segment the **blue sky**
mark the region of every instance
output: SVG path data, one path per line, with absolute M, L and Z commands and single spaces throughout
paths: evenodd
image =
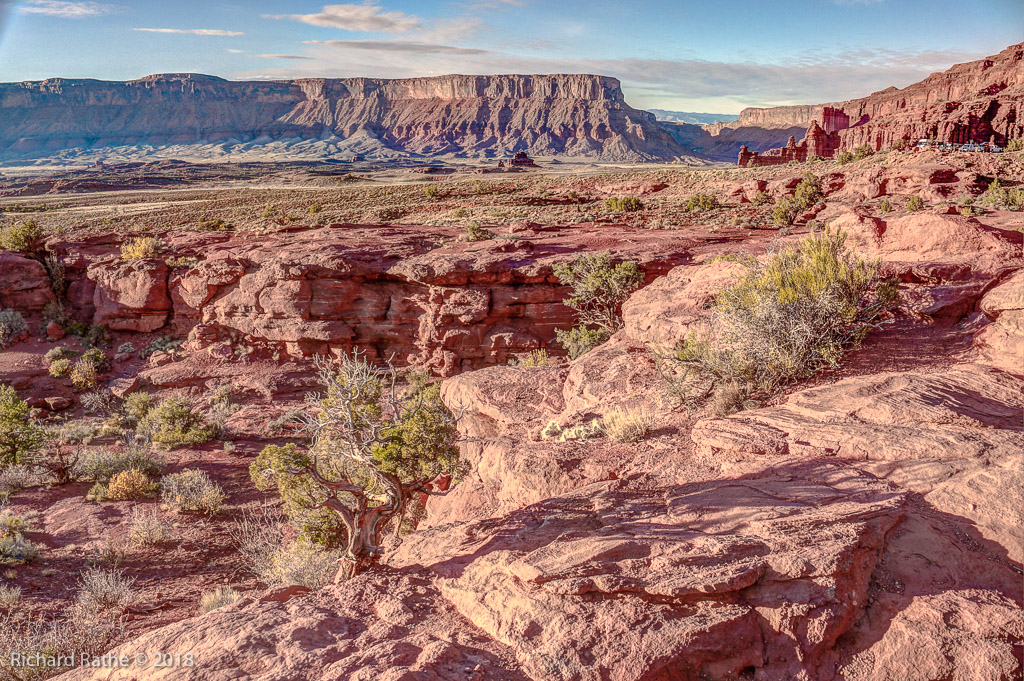
M 1024 39 L 1024 4 L 1019 0 L 629 0 L 375 0 L 355 3 L 163 0 L 0 0 L 0 81 L 36 80 L 52 77 L 131 79 L 154 73 L 199 72 L 233 79 L 360 76 L 401 77 L 465 73 L 599 73 L 621 78 L 628 102 L 637 107 L 735 113 L 744 107 L 819 102 L 865 95 L 892 85 L 902 87 L 955 63 L 989 55 Z

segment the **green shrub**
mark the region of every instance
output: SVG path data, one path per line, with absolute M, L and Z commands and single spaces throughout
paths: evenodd
M 737 381 L 754 389 L 771 393 L 781 384 L 812 375 L 819 370 L 836 367 L 847 349 L 858 344 L 884 309 L 891 306 L 896 296 L 895 285 L 876 281 L 876 265 L 868 263 L 845 248 L 845 236 L 827 229 L 760 261 L 751 257 L 744 261 L 747 271 L 739 281 L 719 293 L 714 302 L 712 319 L 708 327 L 694 333 L 678 348 L 677 360 L 692 394 L 710 394 L 712 388 L 720 383 Z
M 426 197 L 430 198 L 434 198 L 439 196 L 440 192 L 438 186 L 435 184 L 429 184 L 424 187 L 423 193 Z
M 476 221 L 470 221 L 464 228 L 463 240 L 473 242 L 491 239 L 495 236 L 491 231 L 484 228 Z
M 795 222 L 798 215 L 799 208 L 795 201 L 787 197 L 785 197 L 776 202 L 772 211 L 772 216 L 773 224 L 783 226 L 787 226 L 791 225 Z
M 221 487 L 215 482 L 203 471 L 196 469 L 186 469 L 181 472 L 164 476 L 161 480 L 161 500 L 167 507 L 176 512 L 197 512 L 212 515 L 219 511 L 223 503 L 225 495 Z
M 1008 210 L 1019 211 L 1024 210 L 1024 192 L 1019 188 L 1007 190 L 998 179 L 994 179 L 989 185 L 986 191 L 980 198 L 979 202 L 983 205 L 1003 208 Z
M 312 203 L 308 209 L 308 213 L 312 215 L 315 214 L 319 214 L 323 209 L 321 203 Z
M 166 449 L 172 449 L 177 447 L 201 444 L 211 440 L 215 435 L 216 428 L 208 423 L 204 415 L 193 412 L 188 401 L 182 398 L 168 398 L 149 410 L 139 423 L 139 430 L 147 434 L 153 442 Z
M 105 484 L 109 483 L 115 475 L 124 471 L 136 470 L 148 476 L 160 475 L 165 466 L 164 460 L 152 452 L 148 447 L 135 443 L 129 443 L 119 450 L 97 449 L 84 450 L 80 453 L 76 469 L 77 477 Z
M 233 231 L 235 228 L 233 224 L 227 222 L 220 218 L 210 219 L 205 218 L 200 220 L 197 226 L 197 230 L 202 231 Z
M 4 349 L 15 343 L 24 333 L 27 329 L 26 323 L 22 315 L 17 311 L 10 309 L 0 310 L 0 349 Z
M 836 154 L 835 159 L 839 165 L 844 165 L 849 163 L 854 160 L 854 156 L 852 153 L 845 151 Z
M 1005 150 L 1008 152 L 1015 152 L 1019 151 L 1024 150 L 1024 139 L 1020 138 L 1017 138 L 1008 140 Z
M 42 236 L 42 231 L 34 220 L 0 226 L 0 249 L 24 253 L 33 252 Z
M 232 604 L 242 599 L 243 595 L 233 588 L 224 586 L 218 586 L 214 591 L 205 593 L 201 596 L 200 608 L 200 612 L 204 614 L 212 611 Z
M 48 369 L 49 375 L 54 378 L 60 378 L 68 374 L 72 367 L 72 362 L 68 359 L 58 359 L 51 363 Z
M 8 466 L 20 464 L 25 461 L 26 457 L 41 447 L 45 440 L 45 432 L 29 415 L 30 409 L 28 404 L 19 398 L 14 388 L 8 385 L 0 384 L 0 466 Z
M 150 237 L 133 237 L 121 244 L 121 259 L 130 261 L 146 259 L 155 257 L 161 253 L 165 246 L 164 242 L 158 238 Z
M 129 394 L 122 403 L 122 414 L 130 427 L 137 427 L 155 405 L 157 401 L 155 396 L 150 393 L 140 391 Z
M 908 149 L 910 146 L 910 141 L 904 138 L 901 138 L 894 140 L 890 147 L 892 149 L 898 151 L 902 151 Z
M 893 208 L 892 204 L 889 198 L 886 197 L 881 201 L 880 206 L 880 211 L 883 213 L 887 213 L 892 212 Z
M 38 555 L 39 547 L 32 542 L 24 538 L 23 533 L 35 530 L 35 518 L 30 515 L 16 514 L 7 509 L 1 509 L 0 514 L 0 564 L 15 564 L 29 562 Z
M 47 363 L 51 363 L 60 359 L 70 358 L 76 356 L 78 353 L 71 349 L 63 346 L 56 346 L 45 353 L 44 359 Z
M 773 203 L 771 196 L 767 192 L 759 190 L 756 195 L 752 203 L 756 206 L 760 206 L 769 205 Z
M 642 276 L 636 263 L 631 261 L 624 261 L 612 266 L 609 253 L 592 254 L 580 252 L 571 263 L 555 265 L 552 271 L 561 283 L 572 288 L 572 296 L 562 301 L 566 306 L 576 311 L 579 325 L 569 330 L 556 330 L 557 341 L 568 351 L 571 358 L 578 357 L 608 339 L 622 324 L 619 309 L 621 305 L 642 282 Z
M 857 147 L 853 150 L 853 155 L 855 160 L 861 160 L 869 157 L 874 154 L 874 151 L 869 145 L 865 144 Z
M 714 195 L 703 193 L 698 193 L 691 196 L 687 199 L 685 208 L 687 212 L 705 212 L 713 210 L 720 207 L 720 203 Z
M 609 211 L 616 212 L 637 212 L 644 209 L 644 204 L 637 196 L 625 196 L 620 198 L 612 197 L 605 200 L 605 206 Z
M 820 202 L 824 197 L 821 187 L 821 180 L 817 176 L 809 172 L 804 174 L 801 180 L 795 188 L 794 199 L 797 206 L 803 210 L 809 210 Z
M 914 196 L 909 199 L 906 207 L 908 212 L 916 212 L 922 210 L 924 207 L 924 203 L 923 199 L 919 196 Z
M 613 442 L 622 443 L 634 443 L 644 440 L 649 432 L 652 421 L 650 414 L 643 408 L 616 408 L 607 412 L 602 416 L 601 423 L 603 430 Z
M 139 357 L 142 359 L 146 359 L 156 352 L 161 352 L 174 353 L 183 341 L 180 339 L 175 339 L 168 336 L 161 336 L 156 338 L 144 349 L 140 352 Z

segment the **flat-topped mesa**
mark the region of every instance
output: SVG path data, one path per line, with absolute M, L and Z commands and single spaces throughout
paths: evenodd
M 737 165 L 771 165 L 804 159 L 814 153 L 828 159 L 838 152 L 865 145 L 876 151 L 890 147 L 900 139 L 911 143 L 923 138 L 953 144 L 994 142 L 1003 145 L 1007 140 L 1024 136 L 1024 43 L 1010 46 L 995 56 L 954 66 L 905 88 L 891 87 L 863 98 L 832 103 L 743 110 L 739 121 L 721 125 L 709 133 L 716 136 L 726 129 L 757 128 L 776 129 L 791 126 L 808 127 L 808 134 L 801 143 L 794 143 L 796 150 L 783 147 L 757 153 L 741 149 Z M 823 153 L 801 151 L 802 147 L 812 144 L 822 145 L 822 140 L 812 140 L 818 120 L 825 135 Z
M 405 154 L 480 157 L 508 156 L 519 150 L 534 156 L 566 156 L 618 161 L 673 160 L 691 153 L 656 123 L 653 115 L 626 105 L 618 79 L 604 76 L 581 74 L 474 76 L 460 75 L 389 80 L 372 78 L 302 79 L 291 81 L 229 81 L 199 74 L 162 74 L 124 82 L 64 79 L 0 84 L 0 160 L 43 157 L 68 150 L 93 152 L 110 147 L 221 144 L 220 156 L 274 141 L 286 144 L 301 142 L 323 156 L 382 158 Z

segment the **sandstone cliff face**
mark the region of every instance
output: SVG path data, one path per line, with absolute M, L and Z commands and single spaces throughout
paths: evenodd
M 554 264 L 570 260 L 574 252 L 591 248 L 610 251 L 614 259 L 635 259 L 650 280 L 689 258 L 692 241 L 670 239 L 654 231 L 639 233 L 626 227 L 599 227 L 591 235 L 575 228 L 518 231 L 521 238 L 470 243 L 456 241 L 458 229 L 411 226 L 376 226 L 336 225 L 319 229 L 293 228 L 261 238 L 193 233 L 173 235 L 175 252 L 203 258 L 187 268 L 172 269 L 159 259 L 123 262 L 108 239 L 55 244 L 73 281 L 68 294 L 72 306 L 84 316 L 115 331 L 152 332 L 162 330 L 181 337 L 191 334 L 193 348 L 226 358 L 253 347 L 280 355 L 297 357 L 347 352 L 358 346 L 375 356 L 427 367 L 443 375 L 504 362 L 516 354 L 547 346 L 555 338 L 555 329 L 573 326 L 574 313 L 560 302 L 567 294 L 551 271 Z
M 702 126 L 710 139 L 702 139 L 693 147 L 717 158 L 724 158 L 732 145 L 745 144 L 753 151 L 764 151 L 766 140 L 775 140 L 774 146 L 781 146 L 789 135 L 799 136 L 817 120 L 826 131 L 839 134 L 839 150 L 866 144 L 876 150 L 888 147 L 898 139 L 915 140 L 928 138 L 957 143 L 986 142 L 993 137 L 999 144 L 1024 134 L 1024 42 L 1008 47 L 997 55 L 973 62 L 959 64 L 902 89 L 891 87 L 862 98 L 821 104 L 744 109 L 738 121 Z M 843 118 L 842 122 L 826 121 L 831 108 Z
M 183 145 L 221 143 L 230 146 L 283 140 L 331 142 L 325 150 L 357 149 L 366 156 L 404 154 L 479 156 L 506 155 L 522 149 L 535 156 L 559 155 L 629 161 L 677 158 L 686 151 L 647 113 L 627 106 L 616 78 L 581 74 L 559 75 L 454 76 L 393 80 L 362 78 L 239 82 L 195 74 L 166 74 L 125 82 L 62 79 L 0 84 L 0 159 L 39 157 L 59 151 L 140 145 Z

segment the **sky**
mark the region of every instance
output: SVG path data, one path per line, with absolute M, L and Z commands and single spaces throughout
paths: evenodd
M 369 0 L 353 3 L 193 0 L 0 0 L 0 81 L 40 80 L 53 77 L 128 80 L 155 73 L 199 72 L 231 79 L 284 79 L 302 77 L 406 77 L 450 74 L 547 73 L 596 73 L 620 78 L 628 102 L 635 107 L 736 114 L 744 107 L 823 102 L 858 97 L 891 86 L 903 87 L 954 64 L 994 54 L 1011 44 L 1024 41 L 1024 2 L 1018 0 Z

